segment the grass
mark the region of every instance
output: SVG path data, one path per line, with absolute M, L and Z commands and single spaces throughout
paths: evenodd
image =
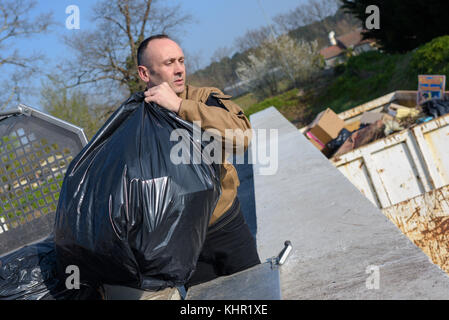
M 261 100 L 257 98 L 257 96 L 250 92 L 233 99 L 232 100 L 237 104 L 244 110 L 246 115 L 248 112 L 255 113 L 250 109 L 253 108 L 258 108 L 254 106 L 257 105 L 265 100 Z M 290 90 L 289 87 L 290 83 L 286 80 L 281 80 L 278 85 L 279 91 L 283 93 L 279 94 L 270 98 L 277 98 L 283 99 L 279 96 L 283 96 L 286 92 Z
M 411 53 L 403 55 L 400 54 L 394 55 L 385 54 L 377 51 L 371 51 L 349 59 L 346 63 L 336 68 L 337 75 L 330 85 L 317 95 L 310 105 L 315 112 L 319 112 L 328 107 L 337 113 L 344 111 L 369 101 L 396 90 L 416 90 L 417 86 L 417 75 L 409 71 L 409 62 L 411 57 Z
M 276 107 L 280 111 L 289 107 L 295 106 L 299 103 L 299 99 L 297 95 L 299 91 L 298 89 L 293 89 L 283 93 L 266 99 L 260 102 L 254 104 L 249 107 L 245 110 L 245 115 L 249 116 L 254 113 L 258 112 L 272 106 Z
M 237 104 L 245 111 L 251 106 L 257 103 L 258 101 L 258 100 L 254 95 L 253 93 L 247 93 L 234 99 L 231 99 Z

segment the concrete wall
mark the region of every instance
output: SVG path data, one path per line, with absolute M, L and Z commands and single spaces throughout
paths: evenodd
M 281 290 L 284 299 L 447 299 L 449 295 L 449 278 L 440 268 L 430 262 L 426 255 L 405 236 L 368 200 L 287 120 L 274 108 L 270 108 L 251 116 L 250 120 L 254 129 L 278 129 L 278 171 L 271 175 L 261 175 L 260 171 L 264 166 L 254 158 L 254 185 L 257 219 L 257 240 L 260 257 L 262 261 L 279 253 L 285 240 L 291 240 L 294 249 L 285 265 L 281 266 Z M 376 284 L 376 270 L 378 270 L 379 288 L 375 290 Z M 267 143 L 274 137 L 267 134 Z M 260 148 L 260 140 L 255 147 Z

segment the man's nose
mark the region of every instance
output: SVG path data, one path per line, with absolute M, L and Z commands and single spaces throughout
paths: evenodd
M 181 62 L 176 62 L 175 64 L 175 68 L 174 70 L 175 74 L 183 73 L 184 72 L 184 68 L 183 64 L 179 63 Z

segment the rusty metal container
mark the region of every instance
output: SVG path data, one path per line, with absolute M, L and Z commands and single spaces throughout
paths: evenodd
M 419 247 L 420 247 L 433 263 L 449 274 L 449 190 L 449 185 L 423 194 L 411 199 L 404 201 L 382 210 L 385 215 L 412 241 Z

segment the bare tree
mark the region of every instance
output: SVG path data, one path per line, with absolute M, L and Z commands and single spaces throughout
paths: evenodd
M 304 20 L 303 6 L 298 6 L 293 10 L 289 12 L 284 14 L 280 14 L 276 15 L 273 19 L 277 28 L 283 33 L 296 29 L 307 24 Z
M 325 27 L 327 32 L 331 31 L 328 24 L 325 19 L 333 14 L 337 11 L 338 7 L 339 1 L 335 0 L 309 0 L 307 4 L 304 6 L 305 18 L 306 23 L 309 24 L 315 22 L 321 22 L 324 27 Z
M 98 22 L 95 31 L 86 31 L 75 37 L 65 39 L 66 43 L 77 53 L 77 60 L 68 62 L 61 69 L 70 76 L 65 86 L 70 88 L 84 84 L 94 84 L 96 89 L 107 87 L 109 93 L 115 88 L 125 87 L 128 92 L 133 92 L 143 90 L 145 85 L 140 81 L 137 70 L 137 50 L 140 43 L 148 36 L 157 33 L 164 33 L 172 36 L 180 31 L 182 27 L 192 20 L 191 15 L 182 13 L 180 5 L 168 7 L 162 6 L 158 0 L 122 0 L 108 1 L 104 0 L 95 5 L 93 20 Z
M 306 3 L 299 6 L 289 13 L 277 15 L 273 20 L 274 20 L 278 28 L 284 33 L 295 29 L 299 27 L 311 24 L 317 21 L 322 29 L 327 33 L 331 31 L 330 25 L 326 22 L 326 18 L 334 14 L 340 5 L 340 0 L 308 0 Z
M 277 63 L 269 53 L 257 56 L 256 54 L 251 53 L 248 57 L 248 61 L 239 63 L 236 71 L 238 76 L 249 89 L 260 99 L 277 94 L 279 90 L 279 82 L 281 79 L 277 71 L 278 68 Z
M 225 58 L 229 58 L 234 51 L 235 50 L 231 47 L 224 46 L 222 47 L 218 47 L 214 52 L 211 58 L 211 62 L 219 62 Z
M 203 60 L 202 55 L 200 51 L 192 52 L 189 51 L 185 49 L 184 50 L 186 69 L 187 74 L 192 74 L 201 69 L 201 61 Z
M 334 30 L 337 35 L 342 35 L 350 32 L 356 28 L 357 28 L 361 27 L 361 23 L 354 17 L 349 14 L 345 14 L 343 19 L 339 21 L 336 25 Z
M 292 82 L 292 84 L 298 87 L 311 79 L 314 74 L 320 69 L 320 61 L 317 42 L 296 41 L 287 35 L 283 35 L 274 40 L 265 42 L 259 47 L 258 55 L 252 54 L 248 55 L 249 61 L 239 63 L 237 73 L 241 80 L 247 83 L 247 86 L 251 88 L 261 97 L 276 94 L 279 88 L 278 86 L 281 73 Z
M 30 37 L 48 31 L 53 22 L 51 13 L 42 14 L 30 19 L 30 14 L 36 6 L 36 1 L 18 0 L 3 0 L 0 3 L 0 67 L 3 75 L 7 74 L 9 76 L 3 82 L 0 98 L 0 110 L 4 109 L 11 102 L 17 97 L 23 87 L 21 80 L 17 75 L 19 69 L 22 74 L 26 69 L 26 76 L 24 80 L 28 80 L 29 76 L 34 72 L 38 71 L 37 62 L 42 59 L 42 55 L 36 54 L 31 54 L 24 55 L 15 47 L 15 43 L 18 39 Z
M 279 56 L 280 65 L 285 74 L 289 74 L 293 79 L 293 84 L 298 87 L 311 79 L 313 75 L 317 73 L 321 66 L 320 63 L 320 59 L 317 41 L 308 42 L 301 40 L 297 41 L 287 35 L 281 35 L 276 41 L 276 43 L 272 44 L 272 52 L 278 56 Z
M 240 52 L 245 52 L 245 51 L 259 47 L 263 43 L 271 38 L 272 38 L 271 31 L 269 27 L 260 27 L 262 28 L 248 30 L 242 37 L 238 37 L 235 41 L 235 45 Z

